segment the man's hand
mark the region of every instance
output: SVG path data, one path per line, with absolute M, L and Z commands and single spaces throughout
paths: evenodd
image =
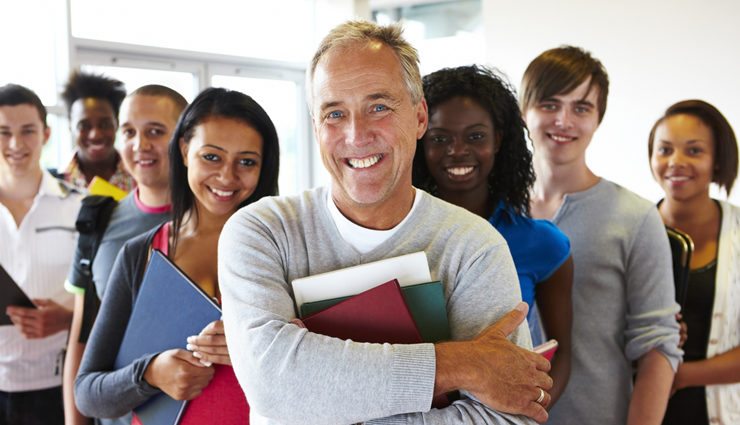
M 191 400 L 200 394 L 210 381 L 214 373 L 214 369 L 203 365 L 198 358 L 194 357 L 191 352 L 180 349 L 172 349 L 161 353 L 152 360 L 145 371 L 144 378 L 149 384 L 160 389 L 175 400 Z
M 226 343 L 223 321 L 218 320 L 208 324 L 197 336 L 191 336 L 187 338 L 187 349 L 193 352 L 193 356 L 199 359 L 204 366 L 209 366 L 213 363 L 231 365 L 231 363 Z
M 435 385 L 435 394 L 456 389 L 466 390 L 483 403 L 497 411 L 514 414 L 522 414 L 542 423 L 549 417 L 545 408 L 550 403 L 550 396 L 547 392 L 552 386 L 553 382 L 546 372 L 551 368 L 549 362 L 541 355 L 517 346 L 506 338 L 525 320 L 527 309 L 526 304 L 522 303 L 471 341 L 446 343 L 436 345 L 437 361 L 437 381 Z
M 67 309 L 55 302 L 48 299 L 35 299 L 32 300 L 37 307 L 36 309 L 17 306 L 10 306 L 6 308 L 6 313 L 10 318 L 13 323 L 26 338 L 31 339 L 44 338 L 62 331 L 69 329 L 72 318 L 72 311 Z

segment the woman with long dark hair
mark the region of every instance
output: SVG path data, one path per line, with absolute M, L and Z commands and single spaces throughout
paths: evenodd
M 211 322 L 199 335 L 188 339 L 188 350 L 174 349 L 141 357 L 123 368 L 113 371 L 113 364 L 120 346 L 152 249 L 159 249 L 205 292 L 213 298 L 220 299 L 217 271 L 217 242 L 224 223 L 238 209 L 265 196 L 278 194 L 279 149 L 277 133 L 272 122 L 265 112 L 252 98 L 239 92 L 210 87 L 202 92 L 183 112 L 169 147 L 173 220 L 126 243 L 117 258 L 101 308 L 82 361 L 75 388 L 76 403 L 83 414 L 94 417 L 114 417 L 123 415 L 162 391 L 177 400 L 192 400 L 207 386 L 214 372 L 213 364 L 230 365 L 222 321 Z

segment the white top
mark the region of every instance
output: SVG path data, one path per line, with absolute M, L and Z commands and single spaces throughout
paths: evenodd
M 740 208 L 725 202 L 721 202 L 722 210 L 722 220 L 718 251 L 716 285 L 714 302 L 707 355 L 707 359 L 740 346 Z M 723 425 L 740 424 L 740 383 L 721 385 L 711 385 L 706 387 L 707 407 L 710 423 Z
M 29 211 L 17 227 L 8 208 L 0 203 L 0 263 L 30 298 L 48 298 L 71 309 L 73 305 L 73 296 L 65 291 L 63 284 L 76 246 L 77 234 L 74 224 L 81 204 L 82 195 L 65 190 L 58 181 L 45 171 L 38 192 Z M 66 344 L 67 335 L 66 331 L 41 339 L 28 340 L 13 326 L 0 326 L 0 391 L 12 392 L 44 389 L 61 385 L 62 363 L 62 351 Z
M 345 217 L 339 210 L 332 199 L 331 190 L 327 190 L 327 205 L 332 219 L 343 239 L 361 253 L 365 254 L 371 251 L 396 233 L 413 213 L 419 202 L 420 198 L 420 190 L 415 188 L 415 198 L 411 209 L 402 221 L 391 229 L 385 230 L 379 230 L 369 229 L 356 224 Z

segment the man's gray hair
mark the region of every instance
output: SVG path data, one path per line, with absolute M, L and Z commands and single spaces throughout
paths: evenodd
M 329 33 L 322 41 L 313 57 L 307 73 L 306 85 L 309 108 L 312 112 L 313 94 L 312 87 L 315 70 L 322 57 L 331 49 L 346 47 L 357 43 L 380 42 L 391 48 L 399 59 L 403 72 L 403 78 L 413 103 L 418 104 L 423 98 L 423 90 L 419 67 L 419 59 L 417 50 L 402 37 L 403 29 L 398 23 L 384 26 L 363 20 L 351 20 L 339 25 L 333 29 Z

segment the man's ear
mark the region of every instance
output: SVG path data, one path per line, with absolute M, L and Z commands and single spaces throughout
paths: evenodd
M 182 137 L 181 137 L 178 142 L 181 154 L 183 159 L 183 163 L 185 167 L 188 167 L 188 156 L 189 144 L 185 142 L 184 138 Z
M 416 139 L 418 140 L 422 138 L 426 131 L 428 126 L 428 108 L 426 100 L 422 99 L 416 106 L 417 122 L 417 128 Z
M 42 145 L 45 146 L 49 140 L 50 139 L 51 129 L 50 127 L 46 126 L 43 131 L 43 135 L 44 139 Z

